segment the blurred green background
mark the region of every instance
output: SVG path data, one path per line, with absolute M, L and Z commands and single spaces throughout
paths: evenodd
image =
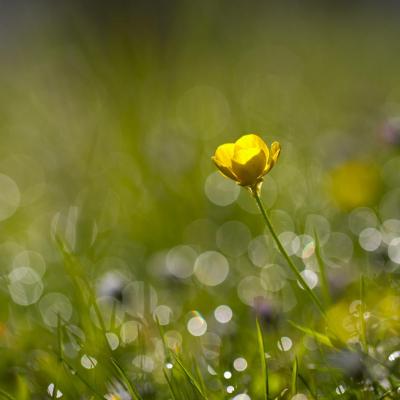
M 359 276 L 364 274 L 371 305 L 371 344 L 385 360 L 398 346 L 400 235 L 400 44 L 399 5 L 395 2 L 282 2 L 278 4 L 260 1 L 129 1 L 101 2 L 0 1 L 0 387 L 20 398 L 44 398 L 58 394 L 67 398 L 91 398 L 83 380 L 62 370 L 57 361 L 60 337 L 66 358 L 102 395 L 115 393 L 115 373 L 108 366 L 101 331 L 104 327 L 115 358 L 119 359 L 145 398 L 169 399 L 162 371 L 164 352 L 155 320 L 159 319 L 170 347 L 185 354 L 192 353 L 212 398 L 232 398 L 240 392 L 258 400 L 261 383 L 255 337 L 255 314 L 265 319 L 266 349 L 271 358 L 271 389 L 276 395 L 287 387 L 295 352 L 303 365 L 311 386 L 328 398 L 351 386 L 340 367 L 333 385 L 318 374 L 318 361 L 330 369 L 330 364 L 322 359 L 314 342 L 286 322 L 290 319 L 317 330 L 318 316 L 275 248 L 248 193 L 220 175 L 210 160 L 217 146 L 250 132 L 259 134 L 269 144 L 277 139 L 282 145 L 281 159 L 264 182 L 263 196 L 280 237 L 312 288 L 325 299 L 341 339 L 355 343 L 360 339 L 351 319 L 359 303 Z M 314 233 L 318 234 L 331 294 L 322 292 Z M 91 290 L 106 324 L 102 327 L 91 297 Z M 389 380 L 370 367 L 368 378 Z M 181 398 L 197 398 L 195 392 Z M 234 375 L 224 379 L 224 370 Z

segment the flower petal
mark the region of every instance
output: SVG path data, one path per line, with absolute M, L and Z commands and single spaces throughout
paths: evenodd
M 264 175 L 268 172 L 270 171 L 277 161 L 279 157 L 281 150 L 281 148 L 279 142 L 274 142 L 271 144 L 270 155 L 268 161 L 263 173 Z
M 266 164 L 266 159 L 265 154 L 263 150 L 259 148 L 252 148 L 237 150 L 235 147 L 235 152 L 234 157 L 232 160 L 232 169 L 233 173 L 237 176 L 239 183 L 243 186 L 249 186 L 257 183 L 262 174 Z
M 273 142 L 271 145 L 271 158 L 273 159 L 274 163 L 274 165 L 277 161 L 279 157 L 281 151 L 281 147 L 279 142 Z
M 262 150 L 264 152 L 266 160 L 268 160 L 269 156 L 269 151 L 268 147 L 261 137 L 257 135 L 253 134 L 248 134 L 239 138 L 235 143 L 235 149 L 237 150 L 249 148 L 258 148 Z
M 216 165 L 223 175 L 236 181 L 238 180 L 234 173 L 232 171 L 232 160 L 234 153 L 234 143 L 227 143 L 222 145 L 221 145 L 216 149 L 215 154 L 212 159 Z

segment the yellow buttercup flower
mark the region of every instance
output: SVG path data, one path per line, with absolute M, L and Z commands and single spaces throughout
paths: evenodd
M 260 193 L 264 175 L 268 173 L 276 163 L 280 154 L 281 149 L 279 142 L 273 142 L 269 149 L 267 145 L 258 135 L 252 134 L 248 134 L 241 137 L 234 143 L 223 144 L 216 149 L 215 154 L 212 158 L 216 165 L 223 175 L 235 181 L 239 184 L 247 188 L 255 200 L 258 206 L 268 228 L 280 252 L 287 262 L 289 267 L 292 271 L 301 285 L 306 291 L 315 305 L 324 317 L 327 316 L 321 303 L 301 274 L 285 249 L 275 230 L 261 199 Z
M 216 149 L 215 154 L 212 158 L 214 162 L 223 175 L 235 181 L 242 186 L 249 187 L 251 190 L 257 188 L 263 180 L 263 176 L 268 173 L 275 164 L 279 156 L 281 148 L 279 142 L 273 142 L 269 149 L 267 145 L 258 135 L 252 134 L 248 134 L 241 137 L 234 143 L 228 143 L 221 145 Z

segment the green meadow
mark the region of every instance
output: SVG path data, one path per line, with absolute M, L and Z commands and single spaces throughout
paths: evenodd
M 400 399 L 400 45 L 399 6 L 394 2 L 355 2 L 169 1 L 61 2 L 0 1 L 0 399 L 213 400 Z M 272 149 L 272 142 L 280 142 L 281 152 L 272 169 L 265 175 L 259 198 L 221 173 L 211 159 L 218 146 L 255 133 Z M 244 168 L 251 174 L 255 167 L 249 158 Z

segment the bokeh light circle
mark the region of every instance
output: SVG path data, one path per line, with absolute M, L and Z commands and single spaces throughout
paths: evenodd
M 367 251 L 371 252 L 376 250 L 380 247 L 382 240 L 382 235 L 380 231 L 374 228 L 365 228 L 360 232 L 359 237 L 359 243 L 362 248 Z
M 395 238 L 400 236 L 400 220 L 398 219 L 387 219 L 382 223 L 381 228 L 382 238 L 383 242 L 387 244 L 387 245 Z
M 181 333 L 175 330 L 172 330 L 165 332 L 164 337 L 167 347 L 175 351 L 180 348 L 181 348 L 183 339 Z
M 194 336 L 201 336 L 205 334 L 207 330 L 207 323 L 200 313 L 196 312 L 194 312 L 192 317 L 188 320 L 187 325 L 187 329 L 190 334 Z
M 242 357 L 238 357 L 240 358 L 236 358 L 233 363 L 234 369 L 239 372 L 246 370 L 248 365 L 246 359 Z
M 194 263 L 197 256 L 196 251 L 192 247 L 184 245 L 180 245 L 173 248 L 169 251 L 166 257 L 166 265 L 169 272 L 175 276 L 182 279 L 188 278 L 192 275 Z
M 300 249 L 300 240 L 298 236 L 294 233 L 292 232 L 286 231 L 279 234 L 279 239 L 289 256 L 290 255 L 297 254 Z
M 305 269 L 300 273 L 303 278 L 307 284 L 310 289 L 312 289 L 316 287 L 318 283 L 319 279 L 317 274 L 313 271 L 309 269 Z M 302 287 L 300 284 L 298 285 L 301 287 Z
M 158 298 L 156 290 L 150 285 L 145 282 L 141 281 L 134 281 L 129 284 L 124 288 L 123 293 L 125 312 L 133 316 L 138 317 L 142 317 L 148 314 L 152 314 L 158 302 Z
M 207 286 L 216 286 L 220 284 L 227 278 L 229 271 L 229 264 L 227 260 L 223 255 L 218 252 L 214 251 L 208 251 L 203 253 L 197 258 L 195 262 L 194 273 L 197 279 L 203 284 Z
M 242 393 L 237 395 L 231 400 L 251 400 L 250 396 L 249 395 L 245 393 Z
M 57 327 L 59 322 L 59 317 L 63 323 L 64 323 L 69 321 L 72 315 L 73 310 L 72 305 L 70 301 L 64 294 L 55 292 L 46 294 L 39 302 L 39 307 L 43 320 L 45 324 L 51 327 Z
M 315 250 L 315 242 L 312 236 L 305 234 L 304 235 L 300 235 L 298 236 L 299 244 L 299 248 L 297 252 L 296 251 L 296 255 L 304 260 L 310 257 L 314 254 Z
M 292 348 L 293 344 L 292 340 L 288 337 L 285 336 L 281 337 L 277 344 L 279 350 L 286 352 L 290 350 Z
M 229 306 L 225 305 L 219 305 L 214 311 L 214 316 L 216 320 L 220 323 L 225 324 L 229 322 L 232 318 L 233 314 L 232 310 Z
M 10 295 L 12 299 L 15 303 L 20 305 L 25 306 L 31 305 L 37 302 L 42 294 L 44 286 L 39 275 L 32 268 L 26 267 L 19 267 L 14 269 L 9 273 L 8 277 L 9 281 L 8 288 Z
M 322 248 L 322 252 L 326 260 L 330 265 L 334 267 L 349 262 L 352 257 L 353 253 L 353 243 L 350 237 L 343 233 L 339 232 L 334 232 L 330 235 L 329 239 Z
M 106 338 L 111 350 L 116 350 L 119 346 L 119 338 L 115 333 L 111 332 L 107 332 L 106 334 Z
M 208 332 L 201 336 L 201 340 L 200 340 L 204 356 L 209 360 L 216 360 L 219 358 L 220 354 L 220 350 L 222 342 L 220 336 L 215 333 L 211 332 Z
M 153 317 L 156 322 L 157 320 L 159 324 L 163 326 L 167 325 L 170 323 L 171 319 L 173 313 L 171 308 L 165 305 L 159 305 L 154 309 L 153 313 Z
M 377 227 L 378 223 L 378 219 L 375 213 L 372 209 L 365 207 L 360 207 L 355 209 L 350 213 L 348 218 L 348 222 L 350 229 L 353 233 L 357 235 L 366 228 Z
M 279 234 L 286 231 L 291 232 L 293 232 L 295 229 L 294 223 L 292 217 L 285 211 L 277 209 L 278 210 L 272 210 L 270 213 L 270 218 L 275 230 Z M 267 235 L 269 235 L 269 231 L 266 227 L 266 231 Z
M 391 260 L 392 261 L 398 264 L 400 264 L 400 237 L 396 238 L 394 238 L 390 243 L 388 247 L 388 255 Z
M 224 207 L 229 205 L 233 203 L 238 198 L 240 191 L 240 187 L 233 182 L 233 181 L 222 176 L 222 174 L 217 171 L 210 174 L 207 178 L 205 182 L 204 190 L 207 197 L 210 201 L 216 205 Z
M 254 306 L 257 299 L 266 297 L 267 293 L 262 281 L 259 277 L 255 276 L 247 276 L 241 280 L 237 286 L 237 292 L 240 299 L 243 303 L 250 306 Z
M 287 276 L 282 266 L 275 264 L 269 264 L 264 266 L 260 272 L 261 283 L 266 290 L 272 292 L 277 292 L 281 290 L 286 284 Z
M 216 236 L 216 241 L 217 245 L 222 252 L 233 257 L 237 257 L 245 253 L 247 249 L 251 236 L 250 231 L 246 225 L 238 221 L 228 221 L 221 226 L 218 230 Z
M 46 270 L 46 263 L 43 257 L 40 253 L 33 251 L 28 250 L 24 250 L 16 255 L 13 260 L 13 265 L 12 263 L 13 268 L 24 267 L 30 267 L 41 277 L 43 276 Z
M 224 378 L 227 379 L 227 380 L 232 378 L 232 373 L 229 371 L 225 371 L 223 374 Z
M 111 329 L 121 324 L 124 318 L 124 311 L 120 301 L 113 296 L 104 296 L 96 299 L 97 307 L 96 309 L 93 305 L 90 309 L 90 314 L 93 321 L 98 328 L 102 328 L 104 324 L 107 329 Z
M 301 393 L 299 393 L 295 394 L 292 398 L 291 396 L 291 400 L 307 400 L 308 398 L 307 396 Z
M 124 344 L 128 344 L 136 340 L 139 334 L 139 332 L 141 325 L 138 321 L 130 320 L 132 321 L 127 321 L 122 324 L 120 331 L 120 335 L 121 339 Z
M 96 367 L 97 365 L 97 359 L 92 356 L 90 356 L 86 354 L 84 354 L 81 358 L 80 362 L 81 362 L 82 367 L 86 369 L 92 369 Z
M 331 231 L 330 226 L 330 222 L 324 216 L 316 214 L 311 214 L 306 217 L 305 228 L 304 233 L 310 237 L 314 237 L 316 232 L 319 242 L 322 246 L 328 239 Z
M 262 267 L 272 260 L 273 255 L 276 254 L 275 246 L 273 242 L 271 237 L 267 235 L 262 235 L 257 237 L 250 241 L 248 248 L 248 255 L 253 264 L 258 267 Z
M 151 357 L 147 355 L 138 355 L 132 360 L 132 364 L 136 367 L 142 370 L 143 372 L 150 373 L 155 369 L 155 363 L 152 357 Z
M 60 390 L 55 388 L 55 387 L 54 383 L 51 383 L 48 385 L 47 392 L 51 398 L 60 398 L 64 395 L 63 394 Z M 54 390 L 56 389 L 56 391 Z

